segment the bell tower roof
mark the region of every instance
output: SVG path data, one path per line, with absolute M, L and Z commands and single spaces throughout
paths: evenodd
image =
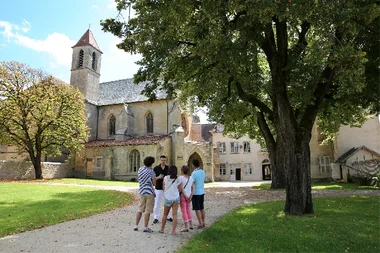
M 72 48 L 84 46 L 91 46 L 96 49 L 101 53 L 103 53 L 102 52 L 99 47 L 97 43 L 93 34 L 90 29 L 88 29 L 79 40 Z

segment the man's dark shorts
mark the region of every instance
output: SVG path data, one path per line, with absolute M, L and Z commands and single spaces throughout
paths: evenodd
M 200 195 L 193 195 L 192 200 L 192 204 L 193 210 L 203 210 L 204 208 L 204 194 Z

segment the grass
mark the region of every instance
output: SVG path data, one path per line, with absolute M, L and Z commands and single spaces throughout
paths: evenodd
M 223 217 L 201 233 L 197 235 L 180 249 L 179 253 L 200 252 L 210 253 L 215 252 L 334 252 L 380 252 L 379 216 L 380 197 L 346 197 L 339 198 L 313 199 L 315 210 L 319 210 L 313 215 L 306 215 L 302 217 L 289 216 L 280 211 L 283 207 L 283 201 L 263 203 L 241 207 Z
M 17 180 L 13 182 L 17 182 L 38 183 L 55 183 L 66 184 L 87 185 L 108 186 L 117 186 L 134 187 L 138 187 L 138 182 L 115 181 L 110 180 L 96 179 L 89 179 L 69 178 L 57 178 L 55 179 L 31 180 Z
M 338 182 L 313 182 L 312 185 L 312 190 L 379 190 L 380 188 L 379 187 L 369 186 L 364 186 L 352 183 Z M 270 190 L 271 184 L 268 184 L 264 183 L 266 184 L 262 184 L 254 186 L 253 187 L 254 189 L 263 190 Z M 278 190 L 282 190 L 284 189 L 280 189 Z
M 5 182 L 0 183 L 0 237 L 15 233 L 21 232 L 58 223 L 69 220 L 85 217 L 124 206 L 130 204 L 133 200 L 133 195 L 123 192 L 115 191 L 95 190 L 87 187 L 32 184 Z

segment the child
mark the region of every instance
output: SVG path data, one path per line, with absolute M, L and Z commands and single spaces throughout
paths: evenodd
M 192 216 L 191 212 L 190 207 L 191 200 L 194 192 L 194 184 L 193 179 L 189 176 L 188 175 L 189 169 L 190 168 L 184 165 L 181 169 L 181 175 L 179 178 L 182 183 L 183 187 L 182 191 L 180 195 L 180 205 L 182 216 L 184 223 L 185 227 L 180 231 L 183 232 L 188 232 L 189 228 L 193 230 L 192 220 Z
M 163 183 L 164 197 L 164 213 L 162 219 L 162 223 L 160 233 L 163 233 L 166 224 L 168 213 L 172 207 L 172 214 L 173 218 L 172 227 L 172 234 L 174 235 L 176 234 L 177 218 L 177 213 L 180 200 L 179 192 L 183 191 L 182 190 L 182 185 L 181 181 L 177 177 L 177 167 L 173 165 L 169 166 L 168 175 L 164 177 Z

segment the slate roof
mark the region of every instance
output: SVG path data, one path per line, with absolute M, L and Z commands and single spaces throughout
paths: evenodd
M 128 79 L 124 79 L 115 81 L 100 83 L 100 91 L 98 105 L 104 105 L 119 104 L 137 102 L 143 101 L 147 101 L 148 97 L 141 95 L 141 93 L 145 86 L 149 82 L 142 82 L 135 85 L 132 78 Z M 165 91 L 158 90 L 156 93 L 157 99 L 166 99 L 167 96 Z
M 336 162 L 341 163 L 345 163 L 348 159 L 349 158 L 357 152 L 361 150 L 365 150 L 371 153 L 377 155 L 375 156 L 380 156 L 380 154 L 377 152 L 365 146 L 360 146 L 358 147 L 354 147 L 349 150 L 341 155 L 337 160 Z
M 167 138 L 171 138 L 170 136 L 164 135 L 161 135 L 157 136 L 148 136 L 134 137 L 124 140 L 119 140 L 121 141 L 115 140 L 98 140 L 92 141 L 85 143 L 85 147 L 97 147 L 118 146 L 139 145 L 144 145 L 155 144 L 162 140 L 166 139 Z
M 72 48 L 83 46 L 85 46 L 89 45 L 93 47 L 102 53 L 102 52 L 99 47 L 95 39 L 95 38 L 90 29 L 88 29 L 79 40 Z

